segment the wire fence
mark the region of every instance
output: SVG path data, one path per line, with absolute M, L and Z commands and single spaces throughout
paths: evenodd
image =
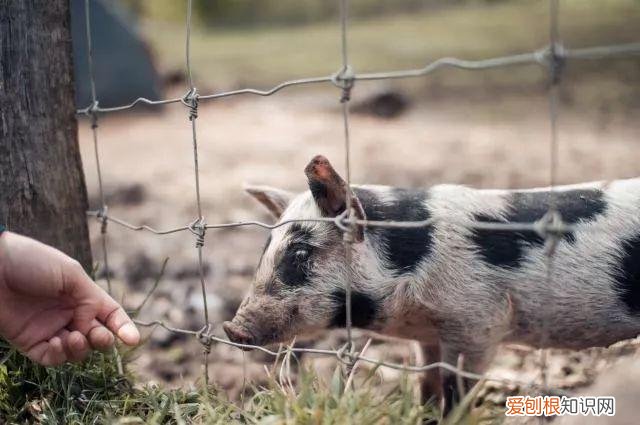
M 273 229 L 295 222 L 316 222 L 333 223 L 343 234 L 346 270 L 351 273 L 353 232 L 357 226 L 397 228 L 416 228 L 432 226 L 443 220 L 431 218 L 421 221 L 380 221 L 356 219 L 351 207 L 335 218 L 293 219 L 271 224 L 255 221 L 208 224 L 202 214 L 198 157 L 197 130 L 198 107 L 200 102 L 242 95 L 271 96 L 286 88 L 322 84 L 332 84 L 339 88 L 344 134 L 345 173 L 347 185 L 351 186 L 349 102 L 355 82 L 365 81 L 424 77 L 443 68 L 456 68 L 473 71 L 504 67 L 536 64 L 548 68 L 548 106 L 550 129 L 549 151 L 551 200 L 548 212 L 541 219 L 531 223 L 501 222 L 464 222 L 465 226 L 475 229 L 513 232 L 534 231 L 545 240 L 547 264 L 547 284 L 552 277 L 553 260 L 557 243 L 564 234 L 573 230 L 573 225 L 564 222 L 556 206 L 553 194 L 556 185 L 558 164 L 558 88 L 561 82 L 564 65 L 567 60 L 599 60 L 625 56 L 640 55 L 640 42 L 574 49 L 565 48 L 560 41 L 558 0 L 549 0 L 549 45 L 533 52 L 479 60 L 466 60 L 450 57 L 438 59 L 421 68 L 360 74 L 354 73 L 349 61 L 348 31 L 349 27 L 348 0 L 340 0 L 340 39 L 341 69 L 332 75 L 285 81 L 267 90 L 249 88 L 203 95 L 199 94 L 193 79 L 190 56 L 190 46 L 192 22 L 192 0 L 187 0 L 185 58 L 185 67 L 188 85 L 183 97 L 160 100 L 151 100 L 141 97 L 126 105 L 104 108 L 99 106 L 95 85 L 91 31 L 90 0 L 85 0 L 85 19 L 92 104 L 76 112 L 90 117 L 101 206 L 98 210 L 88 211 L 88 215 L 99 220 L 104 267 L 108 270 L 109 264 L 107 237 L 108 223 L 112 223 L 134 231 L 146 231 L 158 236 L 188 231 L 195 237 L 198 271 L 202 294 L 204 325 L 198 330 L 179 329 L 161 321 L 135 321 L 139 326 L 163 328 L 170 332 L 195 337 L 203 346 L 204 383 L 209 384 L 208 357 L 213 343 L 225 344 L 242 349 L 255 349 L 279 359 L 282 354 L 308 353 L 316 355 L 335 356 L 338 361 L 351 368 L 359 361 L 407 372 L 422 372 L 437 368 L 449 371 L 467 379 L 492 381 L 548 391 L 546 372 L 546 350 L 541 350 L 541 383 L 517 381 L 463 370 L 462 366 L 441 362 L 412 366 L 366 357 L 362 351 L 358 352 L 353 342 L 351 302 L 351 275 L 345 280 L 347 343 L 339 350 L 300 348 L 291 345 L 275 351 L 259 346 L 235 343 L 215 336 L 209 318 L 205 274 L 203 264 L 203 250 L 207 229 L 237 228 L 251 226 Z M 98 137 L 99 114 L 129 110 L 141 104 L 163 105 L 180 102 L 187 107 L 187 116 L 191 123 L 195 196 L 195 204 L 198 216 L 188 224 L 168 229 L 158 229 L 145 225 L 136 225 L 110 215 L 105 200 Z M 107 287 L 111 293 L 111 281 L 108 271 L 105 276 Z M 351 205 L 351 191 L 347 190 L 347 205 Z M 120 373 L 122 369 L 120 358 L 116 353 Z

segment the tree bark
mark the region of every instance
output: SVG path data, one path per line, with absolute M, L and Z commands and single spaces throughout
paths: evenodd
M 5 224 L 8 230 L 27 235 L 56 247 L 79 261 L 87 271 L 91 269 L 92 261 L 86 215 L 88 202 L 78 143 L 74 99 L 72 49 L 68 0 L 0 0 L 0 223 Z

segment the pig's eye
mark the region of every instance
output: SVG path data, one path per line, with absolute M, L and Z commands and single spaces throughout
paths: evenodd
M 302 262 L 300 261 L 305 261 L 309 256 L 309 251 L 306 249 L 299 249 L 295 251 L 294 255 L 296 260 Z
M 308 279 L 311 266 L 311 253 L 312 247 L 306 244 L 294 244 L 289 246 L 278 266 L 278 274 L 283 283 L 284 283 L 288 286 L 299 286 L 305 283 Z
M 298 267 L 304 266 L 309 259 L 311 248 L 308 244 L 296 244 L 291 246 L 288 252 L 288 256 L 290 261 L 294 263 Z

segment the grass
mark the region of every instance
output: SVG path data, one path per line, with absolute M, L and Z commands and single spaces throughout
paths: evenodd
M 117 374 L 114 360 L 111 355 L 97 353 L 81 365 L 68 365 L 58 368 L 45 368 L 35 365 L 3 343 L 0 350 L 4 362 L 0 367 L 0 417 L 10 423 L 29 422 L 52 424 L 115 423 L 261 423 L 268 424 L 291 423 L 301 424 L 324 423 L 345 423 L 346 418 L 351 418 L 356 423 L 416 423 L 423 418 L 433 417 L 436 412 L 414 403 L 414 395 L 406 380 L 396 389 L 385 395 L 376 394 L 371 376 L 357 391 L 344 391 L 344 376 L 338 368 L 330 385 L 324 385 L 312 371 L 306 371 L 300 375 L 300 384 L 297 390 L 272 378 L 268 388 L 256 388 L 253 395 L 240 407 L 228 401 L 213 387 L 206 393 L 202 390 L 164 390 L 156 386 L 131 387 L 132 376 L 121 378 Z
M 94 416 L 95 410 L 108 411 L 111 405 L 110 400 L 119 398 L 127 384 L 126 380 L 117 378 L 115 363 L 108 355 L 95 354 L 81 366 L 69 365 L 59 368 L 45 368 L 36 365 L 12 349 L 5 342 L 0 343 L 0 356 L 3 360 L 0 366 L 0 417 L 10 423 L 25 422 L 58 423 L 85 423 Z
M 344 390 L 349 380 L 344 368 L 337 366 L 330 382 L 324 382 L 311 370 L 301 367 L 295 386 L 289 373 L 290 359 L 282 359 L 280 374 L 275 367 L 268 371 L 269 384 L 262 388 L 253 388 L 253 394 L 242 403 L 235 404 L 227 400 L 223 393 L 212 387 L 207 391 L 191 389 L 166 390 L 160 387 L 148 385 L 132 386 L 133 376 L 120 377 L 117 373 L 114 358 L 109 354 L 95 353 L 81 365 L 67 365 L 57 368 L 44 368 L 36 365 L 1 342 L 0 349 L 0 417 L 8 423 L 77 424 L 134 424 L 138 423 L 161 424 L 368 424 L 420 424 L 432 419 L 436 424 L 439 417 L 437 410 L 431 405 L 422 405 L 416 401 L 416 394 L 406 375 L 397 386 L 385 394 L 380 393 L 378 379 L 374 369 L 359 381 L 353 390 Z M 442 423 L 447 424 L 476 424 L 497 419 L 499 412 L 467 410 L 476 394 L 469 394 L 463 407 Z
M 349 30 L 350 61 L 359 72 L 422 67 L 426 63 L 441 56 L 456 56 L 472 59 L 530 51 L 548 44 L 548 1 L 519 0 L 443 7 L 406 14 L 361 18 L 353 16 Z M 278 27 L 244 27 L 240 29 L 197 28 L 192 35 L 192 66 L 200 85 L 214 85 L 218 89 L 250 85 L 264 87 L 294 77 L 327 75 L 340 68 L 339 27 L 337 22 L 322 22 L 300 26 Z M 636 0 L 602 0 L 595 2 L 580 0 L 563 0 L 561 4 L 560 26 L 562 38 L 567 46 L 575 47 L 640 40 L 640 3 Z M 184 69 L 184 25 L 145 22 L 142 28 L 154 49 L 161 69 L 170 70 Z M 536 66 L 485 72 L 480 76 L 462 71 L 443 71 L 429 78 L 428 83 L 463 86 L 501 82 L 506 85 L 520 85 L 538 81 L 545 74 Z M 621 69 L 584 64 L 587 74 L 621 74 Z M 624 74 L 637 69 L 637 62 L 622 65 Z

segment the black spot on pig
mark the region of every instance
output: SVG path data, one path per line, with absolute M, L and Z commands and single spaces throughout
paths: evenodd
M 370 326 L 376 318 L 379 308 L 377 302 L 369 296 L 359 291 L 352 291 L 351 296 L 351 308 L 352 326 L 360 328 L 366 328 Z M 334 315 L 330 323 L 330 327 L 335 328 L 341 328 L 346 327 L 346 292 L 341 289 L 333 292 L 331 296 L 336 303 L 336 307 L 334 311 Z
M 478 214 L 473 217 L 477 222 L 500 223 L 519 222 L 517 223 L 532 223 L 542 218 L 548 211 L 551 205 L 552 195 L 555 196 L 556 207 L 564 222 L 571 224 L 589 222 L 606 211 L 606 203 L 600 190 L 583 190 L 557 191 L 554 195 L 550 192 L 517 192 L 509 196 L 509 206 L 508 211 L 504 218 L 497 218 L 483 214 Z M 524 248 L 544 245 L 544 238 L 534 231 L 518 231 L 479 229 L 474 229 L 471 239 L 479 249 L 479 253 L 484 261 L 494 266 L 508 268 L 520 267 L 524 257 Z M 571 244 L 575 243 L 575 235 L 567 232 L 562 239 Z
M 397 276 L 415 271 L 416 267 L 430 254 L 432 247 L 432 236 L 430 227 L 409 228 L 394 228 L 370 227 L 365 230 L 373 239 L 379 243 L 389 264 Z M 421 221 L 430 218 L 430 214 L 425 203 L 428 197 L 427 191 L 421 190 L 393 188 L 390 199 L 381 200 L 373 191 L 357 188 L 355 192 L 363 206 L 368 220 L 382 221 L 386 220 L 399 221 Z
M 640 312 L 640 234 L 635 236 L 624 241 L 622 245 L 622 255 L 615 276 L 620 298 L 632 312 Z
M 276 271 L 278 278 L 287 286 L 294 287 L 304 285 L 311 278 L 312 256 L 316 248 L 310 244 L 312 238 L 312 234 L 310 230 L 295 223 L 288 229 L 288 235 L 290 241 L 281 258 Z

